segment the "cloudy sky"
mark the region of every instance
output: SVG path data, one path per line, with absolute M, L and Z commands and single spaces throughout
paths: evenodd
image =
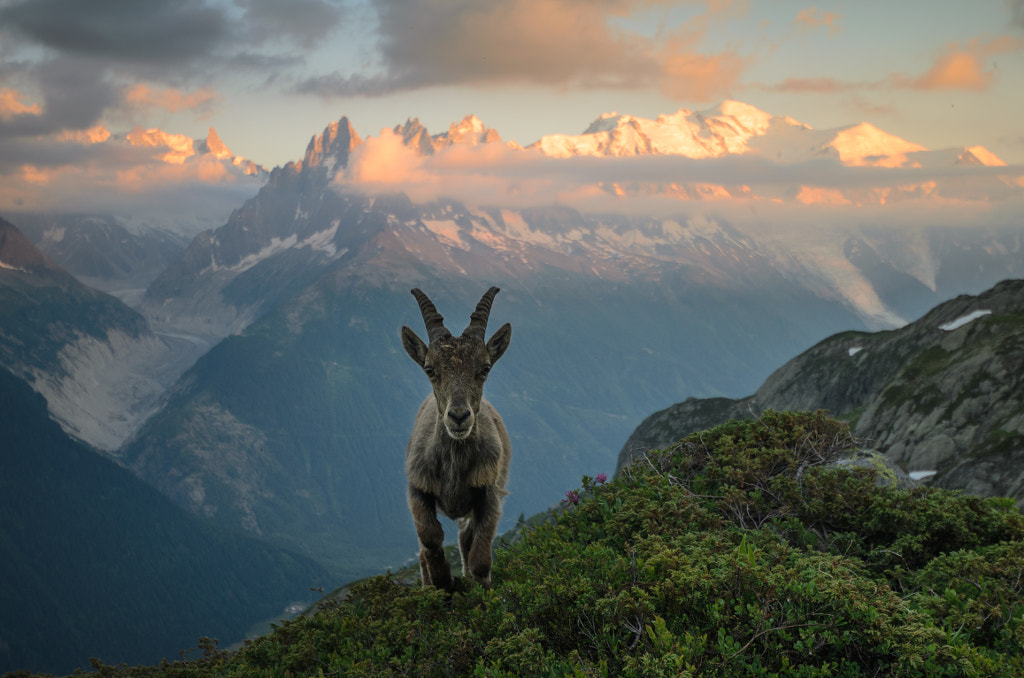
M 1024 0 L 869 0 L 817 3 L 812 0 L 165 0 L 0 0 L 0 210 L 46 206 L 95 208 L 105 191 L 136 194 L 142 210 L 154 185 L 219 186 L 234 205 L 255 189 L 238 170 L 180 164 L 173 167 L 146 149 L 93 141 L 151 128 L 202 139 L 212 126 L 231 151 L 270 168 L 300 158 L 311 136 L 345 114 L 364 138 L 415 116 L 434 134 L 472 112 L 507 139 L 528 145 L 547 133 L 577 134 L 604 111 L 654 118 L 683 107 L 699 110 L 730 98 L 825 129 L 864 121 L 929 149 L 983 145 L 1012 166 L 1024 164 Z M 164 205 L 181 204 L 176 193 Z

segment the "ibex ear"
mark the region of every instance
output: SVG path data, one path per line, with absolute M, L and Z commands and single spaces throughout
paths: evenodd
M 426 356 L 428 347 L 416 334 L 413 330 L 406 326 L 402 326 L 401 333 L 403 346 L 411 358 L 423 368 Z
M 495 332 L 487 343 L 486 346 L 491 359 L 492 364 L 498 360 L 505 352 L 509 345 L 511 336 L 512 329 L 510 324 L 506 323 Z

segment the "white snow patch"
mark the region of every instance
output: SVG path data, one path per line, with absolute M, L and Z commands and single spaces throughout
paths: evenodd
M 4 269 L 25 272 L 25 269 L 12 265 L 10 265 L 0 260 L 0 269 Z
M 452 220 L 423 220 L 423 224 L 433 233 L 435 234 L 442 243 L 465 250 L 469 249 L 469 244 L 463 241 L 460 227 Z
M 221 266 L 215 261 L 211 250 L 211 265 L 201 273 L 214 272 L 222 270 L 238 273 L 244 272 L 264 260 L 278 253 L 291 248 L 297 244 L 298 240 L 296 233 L 284 239 L 273 237 L 270 243 L 257 253 L 251 254 L 243 258 L 236 264 L 232 266 Z
M 336 247 L 333 242 L 340 224 L 340 219 L 335 219 L 332 223 L 330 228 L 314 233 L 301 242 L 297 243 L 297 247 L 309 247 L 314 250 L 325 252 L 329 257 L 340 256 L 346 253 L 349 249 L 345 248 L 339 254 Z
M 55 227 L 47 230 L 44 234 L 43 239 L 46 241 L 56 243 L 61 242 L 66 234 L 66 227 Z
M 859 347 L 850 347 L 848 350 L 848 355 L 851 357 L 855 355 L 862 350 L 862 347 L 857 346 Z
M 978 310 L 960 317 L 953 321 L 939 326 L 939 329 L 945 331 L 951 331 L 959 328 L 983 316 L 991 314 L 991 310 Z
M 923 471 L 913 471 L 908 473 L 910 478 L 916 481 L 931 477 L 938 472 L 934 470 L 925 470 Z

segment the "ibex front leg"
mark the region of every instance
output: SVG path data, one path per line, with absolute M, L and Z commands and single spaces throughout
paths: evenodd
M 471 577 L 485 588 L 491 588 L 492 545 L 502 513 L 501 499 L 496 488 L 492 487 L 472 488 L 473 498 L 473 509 L 471 517 L 463 518 L 460 522 L 459 542 L 464 576 Z
M 421 575 L 424 585 L 433 585 L 451 592 L 455 588 L 444 550 L 444 536 L 443 529 L 436 515 L 436 502 L 434 497 L 410 485 L 408 493 L 409 506 L 413 517 L 420 545 L 419 559 L 421 568 Z

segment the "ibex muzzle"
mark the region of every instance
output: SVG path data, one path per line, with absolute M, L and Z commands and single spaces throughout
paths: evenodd
M 420 543 L 422 581 L 451 591 L 454 585 L 443 549 L 443 531 L 436 515 L 437 509 L 459 522 L 459 542 L 464 572 L 486 587 L 490 586 L 491 546 L 500 518 L 510 462 L 510 440 L 500 416 L 482 396 L 484 383 L 494 363 L 504 354 L 510 342 L 511 326 L 506 323 L 485 342 L 486 327 L 492 303 L 499 289 L 493 286 L 482 296 L 463 335 L 454 338 L 430 299 L 418 289 L 413 289 L 427 329 L 429 344 L 423 342 L 409 327 L 402 327 L 403 347 L 421 367 L 431 383 L 433 392 L 420 407 L 407 451 L 406 468 L 409 484 L 409 501 Z

